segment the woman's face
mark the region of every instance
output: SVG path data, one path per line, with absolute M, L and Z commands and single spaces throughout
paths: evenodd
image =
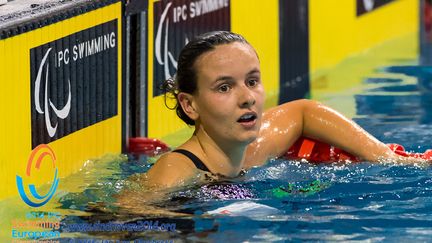
M 257 138 L 261 123 L 261 118 L 265 96 L 263 86 L 261 81 L 260 64 L 256 53 L 250 45 L 238 42 L 228 44 L 218 45 L 215 49 L 200 56 L 195 63 L 195 69 L 197 72 L 197 91 L 193 96 L 193 104 L 197 114 L 196 125 L 202 127 L 212 139 L 220 143 L 230 142 L 247 144 L 253 141 Z

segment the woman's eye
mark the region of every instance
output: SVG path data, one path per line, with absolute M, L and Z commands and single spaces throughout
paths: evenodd
M 219 85 L 218 91 L 222 93 L 228 92 L 231 88 L 228 84 L 224 84 L 220 86 Z
M 247 84 L 249 87 L 253 87 L 257 85 L 258 84 L 258 80 L 256 79 L 249 79 L 248 81 L 247 79 Z

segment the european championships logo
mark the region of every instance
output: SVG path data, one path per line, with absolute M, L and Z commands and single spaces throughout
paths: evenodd
M 39 171 L 41 164 L 44 159 L 50 159 L 55 170 L 53 180 L 51 186 L 49 190 L 45 195 L 41 195 L 38 193 L 34 184 L 29 184 L 28 189 L 32 197 L 32 199 L 27 196 L 22 176 L 16 175 L 16 181 L 19 193 L 23 201 L 28 205 L 32 207 L 39 207 L 45 205 L 53 196 L 58 186 L 59 181 L 58 176 L 58 170 L 56 166 L 56 157 L 53 151 L 49 146 L 45 144 L 41 144 L 34 149 L 31 154 L 28 160 L 26 171 L 26 176 L 28 179 L 32 178 L 31 174 L 33 167 Z

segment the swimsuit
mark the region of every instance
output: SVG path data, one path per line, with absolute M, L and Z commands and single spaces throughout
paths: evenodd
M 177 149 L 172 151 L 173 152 L 179 153 L 184 155 L 192 161 L 197 168 L 206 172 L 210 172 L 211 174 L 215 175 L 215 174 L 211 172 L 208 168 L 196 155 L 191 152 L 187 150 L 181 149 Z M 239 174 L 238 176 L 242 176 L 247 172 L 243 169 L 242 169 Z M 226 177 L 225 176 L 219 175 L 218 173 L 218 176 Z
M 176 152 L 184 155 L 190 159 L 198 169 L 211 173 L 207 166 L 195 155 L 191 152 L 187 150 L 181 149 L 177 149 L 172 151 L 172 152 Z
M 200 186 L 199 190 L 195 193 L 192 191 L 188 191 L 193 195 L 189 195 L 193 198 L 203 198 L 210 199 L 208 198 L 229 199 L 246 199 L 253 198 L 255 193 L 244 185 L 237 183 L 233 184 L 230 179 L 218 174 L 217 175 L 213 174 L 203 162 L 195 155 L 191 152 L 187 150 L 181 149 L 177 149 L 172 151 L 173 152 L 179 153 L 184 155 L 192 161 L 197 168 L 203 171 L 208 172 L 222 180 L 212 181 L 215 179 L 205 176 L 213 182 L 205 185 Z M 246 173 L 243 169 L 239 174 L 239 176 L 243 176 Z M 187 192 L 182 192 L 183 197 L 187 195 Z

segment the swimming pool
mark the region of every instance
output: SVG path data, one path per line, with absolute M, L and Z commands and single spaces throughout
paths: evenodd
M 59 191 L 56 196 L 43 210 L 60 214 L 60 241 L 66 241 L 70 239 L 93 240 L 113 239 L 161 242 L 184 242 L 188 241 L 209 242 L 231 241 L 266 242 L 334 240 L 347 241 L 356 240 L 379 241 L 428 241 L 432 232 L 432 169 L 412 166 L 384 165 L 367 163 L 327 165 L 314 165 L 299 161 L 273 160 L 263 167 L 250 170 L 245 176 L 237 180 L 202 186 L 192 186 L 173 193 L 157 202 L 152 209 L 146 208 L 137 200 L 135 211 L 120 210 L 115 204 L 115 196 L 132 183 L 128 179 L 131 175 L 148 171 L 155 159 L 128 157 L 124 155 L 108 155 L 100 159 L 88 161 L 79 173 L 62 179 L 62 187 L 68 191 Z M 432 78 L 432 68 L 417 65 L 415 59 L 403 60 L 394 59 L 370 65 L 369 71 L 359 70 L 361 81 L 356 84 L 343 87 L 333 92 L 324 91 L 314 96 L 348 115 L 379 139 L 387 143 L 396 142 L 415 152 L 421 152 L 432 147 L 430 140 L 432 136 L 432 112 L 430 108 L 432 93 L 430 82 Z M 15 206 L 17 202 L 9 201 L 2 209 L 8 222 L 16 215 L 23 215 Z M 356 60 L 337 67 L 335 72 L 350 73 L 349 79 L 355 75 L 349 70 L 357 64 L 362 66 L 365 62 Z M 143 189 L 132 185 L 138 198 Z M 155 207 L 163 210 L 155 213 Z M 329 78 L 335 77 L 327 73 Z

